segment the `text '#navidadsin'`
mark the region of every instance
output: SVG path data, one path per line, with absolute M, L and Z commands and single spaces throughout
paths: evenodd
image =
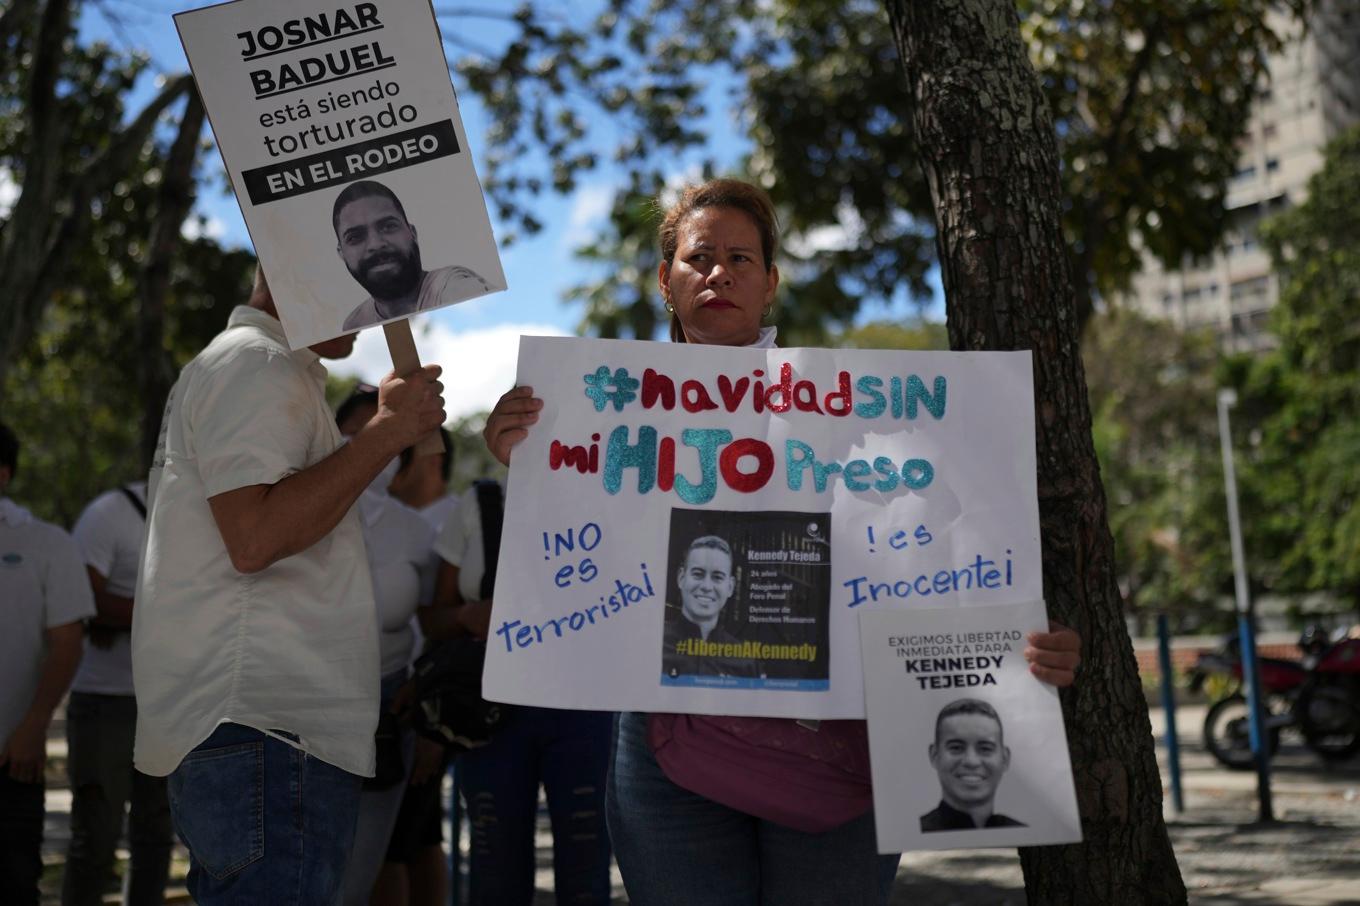
M 781 413 L 797 412 L 836 417 L 915 419 L 928 415 L 937 422 L 946 416 L 947 378 L 936 375 L 929 388 L 919 375 L 881 377 L 866 374 L 853 380 L 848 371 L 838 371 L 834 390 L 822 390 L 810 379 L 795 380 L 791 364 L 781 364 L 778 379 L 766 382 L 763 368 L 735 379 L 718 374 L 711 384 L 693 378 L 679 382 L 648 367 L 639 380 L 625 369 L 603 366 L 583 377 L 596 412 L 622 411 L 632 406 L 670 411 L 678 407 L 695 414 L 718 410 Z M 625 470 L 636 469 L 637 493 L 673 491 L 689 505 L 702 505 L 715 497 L 719 481 L 736 492 L 751 493 L 764 487 L 776 472 L 776 455 L 771 445 L 757 438 L 736 438 L 727 428 L 683 428 L 679 438 L 660 436 L 654 426 L 639 426 L 635 440 L 628 426 L 615 427 L 604 441 L 600 433 L 592 433 L 589 445 L 552 440 L 548 453 L 550 470 L 574 469 L 583 474 L 602 474 L 604 489 L 612 495 L 623 490 Z M 901 487 L 911 491 L 923 491 L 934 480 L 935 468 L 926 459 L 879 456 L 842 462 L 820 459 L 812 445 L 790 437 L 783 445 L 784 478 L 789 490 L 802 491 L 806 478 L 817 493 L 826 492 L 829 481 L 837 477 L 850 491 L 889 493 Z M 680 445 L 693 451 L 677 466 Z M 692 480 L 686 473 L 697 459 L 698 477 Z

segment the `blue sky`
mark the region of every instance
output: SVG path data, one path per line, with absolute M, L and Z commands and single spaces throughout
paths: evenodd
M 451 418 L 485 409 L 513 382 L 515 352 L 519 334 L 573 334 L 581 319 L 581 307 L 561 302 L 565 290 L 590 278 L 591 270 L 573 257 L 573 250 L 590 239 L 607 215 L 615 186 L 623 181 L 621 172 L 606 167 L 586 175 L 569 197 L 546 192 L 534 207 L 544 231 L 500 249 L 509 290 L 412 319 L 423 361 L 437 361 L 458 374 L 456 397 L 451 394 L 448 407 Z M 155 78 L 188 70 L 171 14 L 208 3 L 114 0 L 106 6 L 112 17 L 94 4 L 86 4 L 80 26 L 84 40 L 105 40 L 122 49 L 140 51 L 150 56 L 152 73 L 141 80 L 130 106 L 134 109 L 155 91 Z M 249 247 L 250 241 L 236 201 L 228 189 L 220 159 L 214 151 L 205 161 L 196 211 L 207 220 L 207 232 L 228 244 Z M 721 164 L 734 164 L 747 148 L 726 102 L 726 84 L 716 80 L 709 86 L 710 134 L 720 138 L 700 153 L 673 161 L 676 178 L 693 168 L 703 152 L 713 156 Z M 375 380 L 391 367 L 381 330 L 362 333 L 353 356 L 332 370 Z M 489 118 L 471 92 L 459 92 L 460 111 L 479 171 Z M 503 45 L 506 35 L 490 24 L 470 37 L 483 46 Z M 905 305 L 866 306 L 863 319 L 905 314 Z M 506 233 L 491 212 L 497 236 Z

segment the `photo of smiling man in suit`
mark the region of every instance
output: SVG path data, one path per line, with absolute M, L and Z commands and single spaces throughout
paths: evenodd
M 1010 763 L 1010 750 L 1005 745 L 1001 719 L 990 703 L 976 699 L 960 699 L 947 704 L 937 715 L 934 740 L 929 747 L 929 758 L 939 777 L 942 799 L 936 808 L 920 817 L 920 831 L 929 832 L 1027 826 L 1021 822 L 994 810 L 996 791 Z

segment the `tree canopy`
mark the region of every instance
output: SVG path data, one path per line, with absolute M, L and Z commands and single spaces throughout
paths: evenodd
M 546 190 L 570 191 L 582 175 L 609 160 L 624 165 L 626 176 L 607 228 L 582 254 L 603 266 L 603 278 L 570 294 L 587 302 L 585 328 L 601 334 L 650 337 L 661 320 L 638 253 L 652 240 L 647 202 L 677 176 L 676 155 L 697 155 L 716 168 L 714 137 L 737 138 L 751 148 L 739 167 L 772 192 L 788 234 L 781 327 L 794 337 L 825 340 L 830 328 L 853 317 L 866 299 L 930 298 L 925 276 L 935 260 L 933 224 L 899 82 L 899 62 L 882 5 L 871 0 L 683 0 L 611 0 L 593 20 L 558 20 L 527 4 L 502 18 L 514 37 L 496 52 L 464 37 L 458 10 L 446 10 L 446 38 L 457 72 L 487 105 L 493 119 L 485 187 L 503 216 L 536 230 L 531 200 Z M 1253 101 L 1266 85 L 1267 58 L 1312 7 L 1311 0 L 1219 2 L 1020 0 L 1023 35 L 1055 120 L 1062 163 L 1063 213 L 1082 322 L 1093 312 L 1095 298 L 1124 287 L 1140 265 L 1143 248 L 1170 264 L 1213 249 L 1224 227 L 1223 201 Z
M 1248 439 L 1242 508 L 1250 562 L 1261 586 L 1283 592 L 1334 591 L 1360 610 L 1360 471 L 1354 466 L 1360 459 L 1360 126 L 1335 138 L 1324 151 L 1324 167 L 1309 180 L 1306 201 L 1269 221 L 1261 230 L 1279 281 L 1280 299 L 1271 316 L 1272 332 L 1280 339 L 1278 348 L 1261 359 L 1240 361 L 1234 375 L 1242 390 L 1240 438 Z

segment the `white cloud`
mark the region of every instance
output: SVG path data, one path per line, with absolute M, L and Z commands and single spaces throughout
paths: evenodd
M 607 183 L 595 183 L 584 187 L 574 194 L 566 228 L 563 232 L 561 242 L 564 249 L 570 252 L 581 246 L 594 240 L 598 234 L 600 221 L 607 216 L 611 209 L 615 193 L 615 187 Z
M 671 172 L 665 177 L 658 202 L 663 210 L 667 210 L 679 200 L 680 192 L 688 186 L 703 182 L 703 171 L 698 163 L 690 163 L 685 169 Z
M 543 324 L 506 324 L 488 328 L 456 332 L 441 322 L 430 321 L 415 325 L 416 343 L 422 362 L 441 365 L 444 370 L 442 378 L 447 414 L 451 420 L 470 414 L 491 409 L 499 397 L 513 386 L 520 335 L 566 336 L 560 328 Z M 336 375 L 353 375 L 375 384 L 392 368 L 383 330 L 371 329 L 360 333 L 353 354 L 345 360 L 327 363 Z
M 846 203 L 837 208 L 837 223 L 821 226 L 800 234 L 791 234 L 785 237 L 783 244 L 794 256 L 803 257 L 822 251 L 836 251 L 850 249 L 858 245 L 865 229 L 863 222 L 854 208 Z
M 205 238 L 220 241 L 224 238 L 227 232 L 226 224 L 219 218 L 201 215 L 193 215 L 185 220 L 181 228 L 181 235 L 189 241 Z
M 0 168 L 0 217 L 8 217 L 20 193 L 20 187 L 13 179 L 10 171 L 5 168 Z

